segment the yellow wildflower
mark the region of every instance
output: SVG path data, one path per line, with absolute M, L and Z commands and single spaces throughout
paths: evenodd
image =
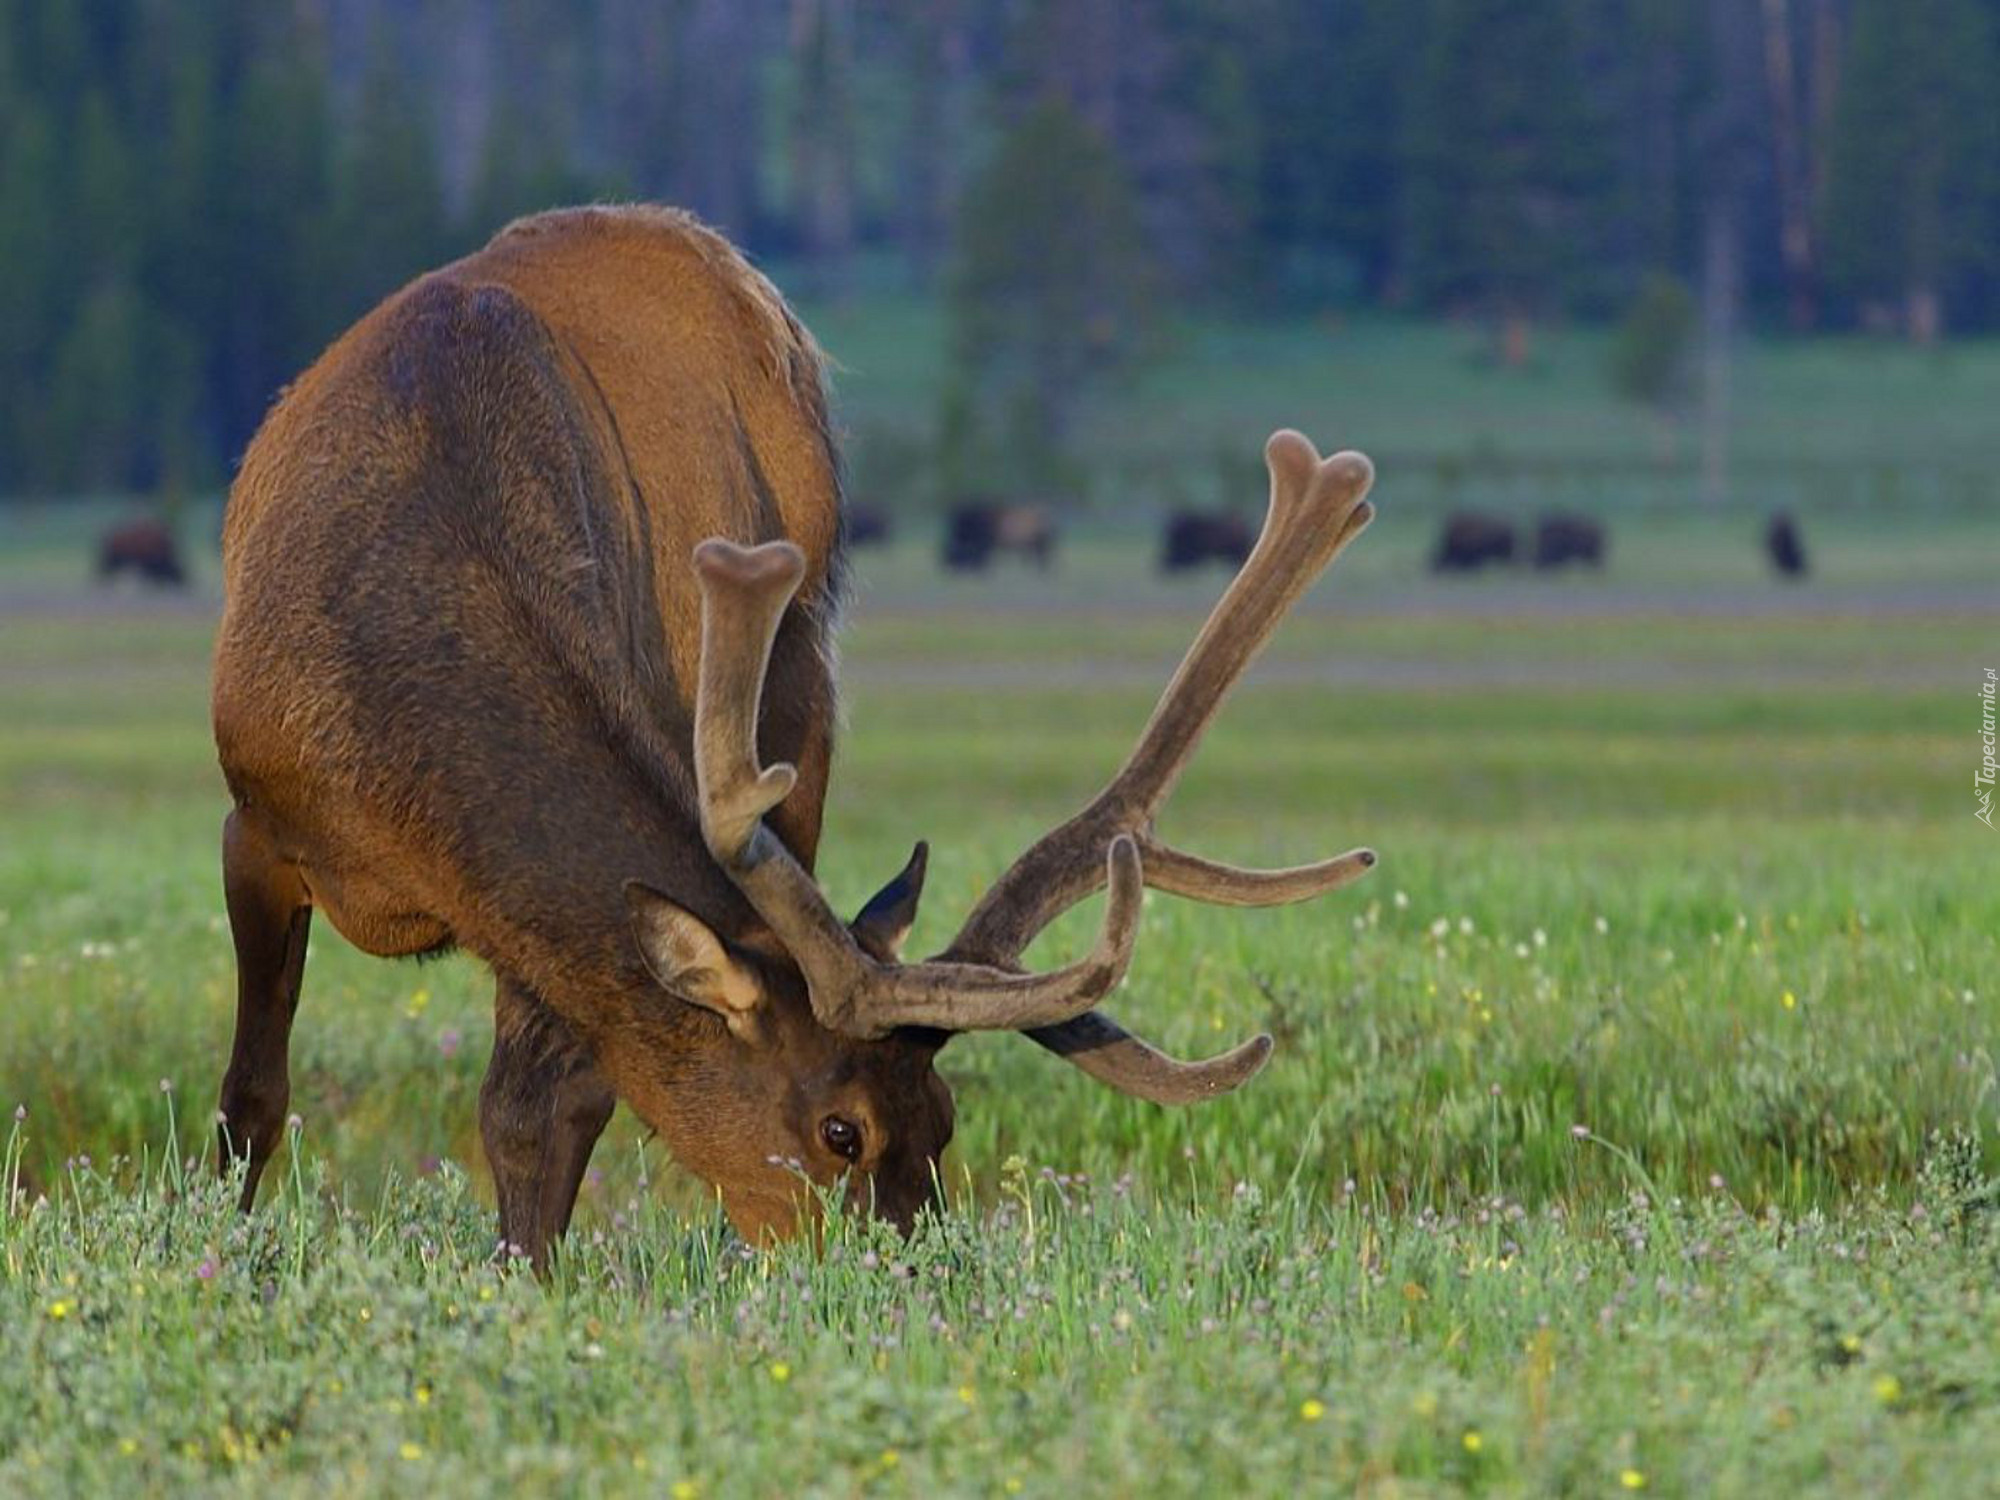
M 1782 993 L 1782 1005 L 1787 1010 L 1794 1010 L 1798 1004 L 1794 992 L 1788 989 Z
M 412 1441 L 404 1441 L 399 1448 L 400 1457 L 406 1461 L 416 1461 L 423 1457 L 424 1450 L 420 1445 Z
M 691 1480 L 682 1479 L 675 1482 L 671 1487 L 670 1493 L 673 1500 L 695 1500 L 699 1493 L 699 1486 Z
M 1307 1422 L 1317 1422 L 1324 1417 L 1326 1409 L 1322 1402 L 1314 1398 L 1309 1398 L 1302 1402 L 1299 1411 L 1300 1417 Z
M 786 1362 L 775 1362 L 769 1368 L 769 1375 L 774 1382 L 782 1384 L 787 1382 L 791 1376 L 791 1367 Z
M 1463 1433 L 1462 1444 L 1466 1452 L 1473 1454 L 1479 1453 L 1483 1447 L 1483 1437 L 1478 1429 L 1468 1429 Z
M 59 1321 L 67 1318 L 75 1309 L 75 1304 L 73 1300 L 66 1298 L 60 1298 L 50 1303 L 47 1308 L 47 1316 L 53 1320 Z
M 1893 1375 L 1884 1374 L 1875 1380 L 1873 1390 L 1878 1399 L 1885 1404 L 1895 1403 L 1901 1396 L 1902 1390 L 1899 1380 Z
M 1644 1489 L 1647 1484 L 1647 1477 L 1643 1472 L 1635 1468 L 1628 1467 L 1622 1470 L 1619 1477 L 1621 1486 L 1625 1489 L 1634 1491 Z

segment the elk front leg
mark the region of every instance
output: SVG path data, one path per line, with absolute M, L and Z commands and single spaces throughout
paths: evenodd
M 575 1199 L 593 1149 L 614 1110 L 615 1098 L 591 1056 L 556 1015 L 524 987 L 502 977 L 496 987 L 494 1050 L 480 1094 L 480 1129 L 498 1199 L 501 1240 L 529 1256 L 537 1272 L 545 1271 L 549 1247 L 567 1231 Z
M 218 1125 L 218 1168 L 226 1173 L 237 1159 L 247 1160 L 240 1205 L 247 1211 L 254 1203 L 259 1178 L 282 1133 L 289 1101 L 288 1047 L 300 989 L 311 915 L 308 892 L 296 866 L 282 859 L 244 811 L 237 808 L 226 818 L 223 842 L 223 871 L 226 905 L 236 954 L 238 999 L 232 1054 L 221 1089 Z

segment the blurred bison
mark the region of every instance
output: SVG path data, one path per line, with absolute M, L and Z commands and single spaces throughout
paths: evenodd
M 1476 571 L 1491 563 L 1505 564 L 1514 561 L 1516 545 L 1515 530 L 1509 522 L 1480 513 L 1460 512 L 1446 517 L 1432 560 L 1433 572 Z
M 1790 579 L 1803 578 L 1808 574 L 1809 567 L 1799 527 L 1788 512 L 1779 512 L 1772 517 L 1765 533 L 1765 546 L 1772 565 L 1781 576 Z
M 984 572 L 996 552 L 1014 552 L 1033 561 L 1038 568 L 1047 569 L 1053 561 L 1058 534 L 1052 514 L 1044 505 L 978 501 L 957 506 L 949 514 L 942 556 L 944 566 L 956 571 Z
M 1540 569 L 1559 568 L 1574 562 L 1602 568 L 1605 559 L 1606 545 L 1605 529 L 1600 523 L 1580 516 L 1558 513 L 1542 517 L 1537 526 L 1534 565 Z
M 108 581 L 120 574 L 129 572 L 149 582 L 171 587 L 184 586 L 186 576 L 172 530 L 161 521 L 151 518 L 139 518 L 117 525 L 104 532 L 99 539 L 96 572 L 100 580 Z
M 1209 561 L 1221 561 L 1240 566 L 1249 555 L 1253 542 L 1251 530 L 1240 518 L 1226 513 L 1179 511 L 1169 516 L 1164 530 L 1160 566 L 1163 571 L 1174 572 L 1196 568 Z
M 844 509 L 845 541 L 850 547 L 859 548 L 888 545 L 892 537 L 893 527 L 891 515 L 885 508 L 870 504 L 850 502 Z

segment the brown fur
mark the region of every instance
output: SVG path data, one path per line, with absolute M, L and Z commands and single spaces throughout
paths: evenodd
M 283 397 L 252 444 L 231 494 L 223 541 L 227 601 L 215 659 L 214 732 L 235 805 L 224 846 L 239 965 L 238 1039 L 222 1095 L 224 1148 L 249 1156 L 248 1201 L 286 1109 L 285 1050 L 311 908 L 367 952 L 402 956 L 458 944 L 488 962 L 498 977 L 495 1057 L 481 1101 L 505 1236 L 539 1258 L 561 1226 L 614 1092 L 660 1132 L 680 1162 L 713 1182 L 746 1235 L 787 1232 L 797 1220 L 795 1158 L 814 1181 L 832 1182 L 847 1165 L 819 1144 L 818 1123 L 834 1109 L 862 1125 L 861 1193 L 902 1221 L 930 1196 L 932 1167 L 950 1132 L 950 1098 L 930 1066 L 937 1039 L 899 1034 L 872 1044 L 833 1036 L 813 1020 L 798 972 L 702 846 L 690 741 L 701 622 L 689 555 L 704 537 L 794 542 L 808 572 L 774 647 L 759 739 L 766 757 L 797 764 L 800 784 L 772 819 L 775 833 L 810 867 L 819 837 L 834 717 L 830 630 L 838 592 L 840 502 L 816 348 L 770 285 L 716 235 L 670 210 L 631 207 L 564 210 L 515 223 L 480 251 L 397 292 L 340 339 Z M 627 881 L 654 889 L 710 927 L 766 989 L 768 1021 L 755 1044 L 649 975 L 629 925 Z

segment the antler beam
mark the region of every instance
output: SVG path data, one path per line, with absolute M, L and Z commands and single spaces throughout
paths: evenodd
M 1255 1074 L 1270 1052 L 1271 1039 L 1261 1035 L 1218 1057 L 1190 1064 L 1167 1057 L 1092 1008 L 1123 979 L 1134 945 L 1143 885 L 1219 905 L 1260 906 L 1302 900 L 1353 882 L 1375 864 L 1374 852 L 1362 848 L 1313 865 L 1263 871 L 1238 868 L 1173 849 L 1157 839 L 1152 825 L 1227 695 L 1296 599 L 1371 520 L 1372 466 L 1358 453 L 1321 458 L 1303 435 L 1281 430 L 1266 445 L 1271 504 L 1261 537 L 1168 685 L 1127 761 L 1093 802 L 1027 850 L 982 898 L 946 952 L 923 964 L 883 963 L 862 948 L 813 880 L 763 820 L 796 783 L 794 767 L 758 763 L 756 729 L 765 675 L 780 621 L 803 575 L 804 556 L 788 542 L 746 548 L 715 538 L 700 545 L 693 559 L 704 605 L 695 735 L 701 821 L 707 848 L 801 966 L 817 1017 L 831 1029 L 868 1038 L 907 1025 L 949 1030 L 1018 1029 L 1113 1088 L 1160 1103 L 1187 1103 L 1229 1091 Z M 1099 936 L 1086 958 L 1048 974 L 1022 973 L 1018 957 L 1051 920 L 1102 885 L 1110 888 Z
M 1054 918 L 1097 888 L 1097 851 L 1116 838 L 1133 838 L 1143 852 L 1146 883 L 1171 893 L 1220 904 L 1255 907 L 1301 900 L 1347 885 L 1375 865 L 1374 851 L 1362 848 L 1314 865 L 1271 871 L 1243 870 L 1171 849 L 1156 838 L 1152 825 L 1227 695 L 1297 598 L 1374 517 L 1366 496 L 1373 481 L 1373 466 L 1359 453 L 1344 452 L 1322 459 L 1307 438 L 1288 430 L 1275 433 L 1265 447 L 1271 482 L 1268 516 L 1255 548 L 1217 605 L 1168 685 L 1127 761 L 1089 806 L 1030 847 L 985 895 L 941 959 L 1008 967 Z M 1029 1033 L 1039 1042 L 1113 1087 L 1160 1103 L 1188 1102 L 1233 1088 L 1254 1074 L 1271 1048 L 1266 1036 L 1204 1063 L 1181 1063 L 1160 1054 L 1099 1014 Z

